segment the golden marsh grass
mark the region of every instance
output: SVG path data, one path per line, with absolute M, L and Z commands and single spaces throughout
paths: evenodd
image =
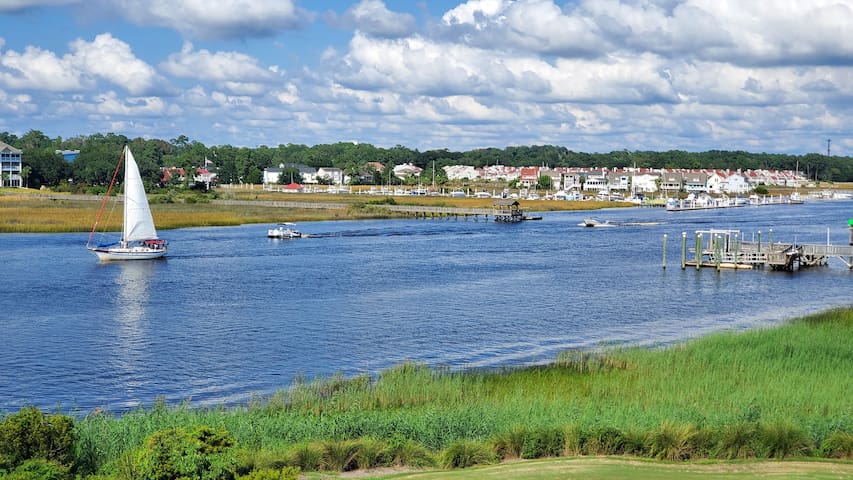
M 158 229 L 212 226 L 232 226 L 241 224 L 378 218 L 398 218 L 404 216 L 370 205 L 374 203 L 389 202 L 388 197 L 350 194 L 290 194 L 254 190 L 225 192 L 224 199 L 257 201 L 257 205 L 226 205 L 214 202 L 201 202 L 151 203 L 151 209 Z M 30 191 L 19 189 L 5 189 L 0 196 L 0 233 L 37 233 L 86 232 L 91 230 L 101 205 L 101 201 L 82 196 L 55 194 L 49 196 L 37 195 Z M 390 196 L 395 204 L 479 208 L 490 208 L 495 201 L 491 199 L 458 198 L 419 196 Z M 541 200 L 533 202 L 522 202 L 522 207 L 531 211 L 589 210 L 628 205 L 622 203 L 593 201 L 575 202 Z M 99 231 L 119 231 L 121 227 L 121 203 L 110 198 L 101 220 Z M 293 208 L 273 207 L 263 204 L 267 201 L 346 204 L 348 208 Z

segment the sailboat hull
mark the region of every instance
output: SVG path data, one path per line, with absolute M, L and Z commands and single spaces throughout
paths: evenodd
M 153 248 L 141 246 L 127 247 L 113 246 L 111 247 L 91 247 L 88 249 L 98 256 L 100 261 L 144 260 L 153 259 L 164 257 L 167 253 L 167 248 Z

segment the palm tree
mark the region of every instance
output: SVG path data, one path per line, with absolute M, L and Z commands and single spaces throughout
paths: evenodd
M 21 170 L 21 175 L 25 181 L 25 188 L 28 188 L 28 178 L 31 173 L 32 168 L 28 165 L 23 167 Z

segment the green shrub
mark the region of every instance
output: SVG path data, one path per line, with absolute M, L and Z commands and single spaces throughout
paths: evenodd
M 399 466 L 406 466 L 418 468 L 435 466 L 436 462 L 432 454 L 427 448 L 411 439 L 406 439 L 402 440 L 396 440 L 391 447 L 392 463 Z
M 735 459 L 743 459 L 755 456 L 755 447 L 757 440 L 757 429 L 755 424 L 750 422 L 741 422 L 721 427 L 717 435 L 717 442 L 713 452 L 714 457 L 726 459 L 730 460 Z
M 528 434 L 527 429 L 522 426 L 517 426 L 510 430 L 500 435 L 493 441 L 493 448 L 499 457 L 505 459 L 513 459 L 522 457 L 522 451 L 524 446 L 525 438 Z
M 64 415 L 52 415 L 46 416 L 36 407 L 30 406 L 23 408 L 17 413 L 5 417 L 0 425 L 0 469 L 13 469 L 27 460 L 37 458 L 52 461 L 64 465 L 72 464 L 75 437 L 73 419 Z
M 649 432 L 637 429 L 630 429 L 622 433 L 621 437 L 622 449 L 622 453 L 626 455 L 644 456 L 648 455 L 649 441 Z
M 460 440 L 453 443 L 443 452 L 441 464 L 443 468 L 464 468 L 476 465 L 496 463 L 497 459 L 496 454 L 489 449 L 485 444 L 471 440 Z
M 589 455 L 610 455 L 621 454 L 624 448 L 623 433 L 619 430 L 612 427 L 599 427 L 591 430 L 581 436 L 581 443 L 583 452 Z
M 305 443 L 295 446 L 288 454 L 288 464 L 299 467 L 303 471 L 319 471 L 324 461 L 323 449 L 321 445 L 313 443 Z
M 189 433 L 184 428 L 178 427 L 156 432 L 148 438 L 144 447 L 137 451 L 134 468 L 135 477 L 144 480 L 199 479 L 229 479 L 233 478 L 237 462 L 232 456 L 224 454 L 234 442 L 225 430 L 214 430 L 207 427 L 200 427 Z
M 356 468 L 361 469 L 365 469 L 390 465 L 392 458 L 389 446 L 383 441 L 371 438 L 363 438 L 356 442 L 356 452 L 355 454 Z
M 812 448 L 812 443 L 808 436 L 800 429 L 788 423 L 772 423 L 774 424 L 764 425 L 759 429 L 759 437 L 763 450 L 763 455 L 767 457 L 780 459 L 791 456 L 797 456 L 808 455 Z
M 69 466 L 63 465 L 55 461 L 47 460 L 40 458 L 26 460 L 18 466 L 9 474 L 4 476 L 0 472 L 0 478 L 7 480 L 68 480 L 72 479 Z
M 565 434 L 563 430 L 559 428 L 549 427 L 528 430 L 523 440 L 521 458 L 528 459 L 558 456 L 564 451 L 565 439 Z
M 358 444 L 350 440 L 345 440 L 341 441 L 327 441 L 322 443 L 322 450 L 323 454 L 322 466 L 324 470 L 341 471 L 347 471 L 355 469 L 357 465 L 356 461 L 356 457 L 358 450 Z
M 685 460 L 691 457 L 694 451 L 694 446 L 693 441 L 696 431 L 693 425 L 689 424 L 678 424 L 666 421 L 661 424 L 659 428 L 650 434 L 649 454 L 656 458 L 673 461 Z
M 825 455 L 832 458 L 837 458 L 850 460 L 853 459 L 853 434 L 846 432 L 832 432 L 824 441 L 822 445 L 822 450 Z

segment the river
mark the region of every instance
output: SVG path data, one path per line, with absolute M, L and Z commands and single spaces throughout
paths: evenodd
M 800 271 L 680 269 L 681 233 L 710 228 L 735 228 L 750 240 L 761 230 L 762 238 L 785 242 L 849 244 L 853 202 L 840 201 L 682 212 L 635 208 L 585 212 L 543 212 L 543 220 L 512 224 L 467 220 L 407 220 L 304 222 L 298 228 L 312 237 L 295 240 L 266 239 L 266 225 L 160 231 L 170 243 L 170 256 L 160 261 L 101 263 L 84 248 L 87 234 L 0 234 L 3 289 L 0 295 L 0 316 L 6 337 L 0 350 L 0 411 L 14 411 L 24 405 L 84 414 L 96 407 L 118 413 L 165 398 L 168 403 L 188 402 L 197 406 L 246 403 L 253 395 L 269 395 L 300 378 L 376 373 L 406 360 L 453 368 L 510 366 L 551 361 L 561 350 L 616 345 L 664 345 L 721 330 L 756 328 L 832 307 L 850 305 L 851 272 L 842 262 Z M 585 229 L 578 224 L 587 216 L 635 225 Z M 663 268 L 663 234 L 667 235 L 667 268 Z

